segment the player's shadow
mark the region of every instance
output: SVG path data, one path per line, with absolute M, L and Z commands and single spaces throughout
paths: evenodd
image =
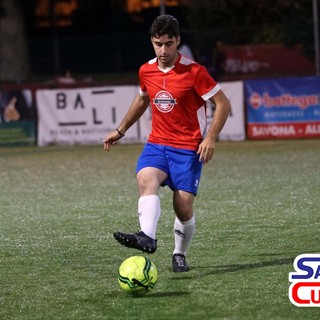
M 291 257 L 287 258 L 281 258 L 264 261 L 252 263 L 238 264 L 227 265 L 211 266 L 196 266 L 191 269 L 195 271 L 200 271 L 197 277 L 204 277 L 212 275 L 226 274 L 227 273 L 240 271 L 267 267 L 272 266 L 284 265 L 291 264 L 292 266 L 295 257 Z M 178 276 L 172 277 L 169 279 L 176 280 L 190 279 L 194 278 L 194 274 L 190 273 L 184 273 L 183 276 Z
M 153 298 L 168 297 L 172 297 L 185 296 L 190 295 L 190 292 L 186 291 L 176 291 L 174 292 L 153 292 L 149 293 L 146 295 L 142 296 L 142 298 Z

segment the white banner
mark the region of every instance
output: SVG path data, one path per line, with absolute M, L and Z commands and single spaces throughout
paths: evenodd
M 38 90 L 36 94 L 38 113 L 38 145 L 43 146 L 51 144 L 99 144 L 108 132 L 112 131 L 117 127 L 127 111 L 133 99 L 138 92 L 139 86 L 121 86 L 67 89 L 56 89 Z M 245 129 L 243 101 L 243 83 L 239 81 L 237 82 L 229 82 L 220 84 L 223 90 L 231 103 L 232 111 L 222 131 L 219 136 L 219 140 L 225 140 L 240 141 L 245 139 Z M 121 143 L 129 143 L 146 142 L 151 128 L 151 109 L 149 108 L 144 114 L 139 121 L 128 130 L 125 137 L 121 139 Z M 214 112 L 214 106 L 209 102 L 207 102 L 207 115 L 208 123 L 211 123 Z
M 127 111 L 133 99 L 138 92 L 138 86 L 110 86 L 106 87 L 63 89 L 38 90 L 36 94 L 38 113 L 38 145 L 43 146 L 51 144 L 100 144 L 107 133 L 115 129 L 122 119 Z M 120 141 L 124 143 L 138 142 L 138 125 L 136 124 L 127 131 L 125 137 Z
M 240 141 L 245 140 L 245 127 L 244 104 L 244 87 L 242 81 L 236 81 L 232 82 L 228 82 L 220 83 L 221 88 L 229 100 L 231 105 L 231 113 L 228 118 L 226 123 L 219 136 L 219 140 L 226 141 L 228 140 L 233 141 Z M 211 114 L 207 111 L 208 116 Z
M 230 115 L 224 127 L 219 136 L 219 140 L 241 141 L 245 139 L 245 124 L 244 109 L 243 105 L 244 101 L 244 95 L 243 82 L 239 81 L 233 82 L 227 82 L 219 84 L 229 100 L 230 100 L 232 110 Z M 146 142 L 148 138 L 149 133 L 151 129 L 151 109 L 149 108 L 145 113 L 140 120 L 140 142 Z M 214 113 L 214 107 L 209 100 L 207 103 L 207 120 L 209 125 L 212 121 Z

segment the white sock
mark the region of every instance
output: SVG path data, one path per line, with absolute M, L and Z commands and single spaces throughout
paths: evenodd
M 194 215 L 190 220 L 182 222 L 177 218 L 175 219 L 174 226 L 174 233 L 175 247 L 173 253 L 174 254 L 182 254 L 186 256 L 186 254 L 194 234 L 195 230 L 195 220 Z
M 139 218 L 140 228 L 145 234 L 154 239 L 156 239 L 156 232 L 158 221 L 160 217 L 161 212 L 160 201 L 158 195 L 147 195 L 139 198 L 138 205 L 138 214 Z

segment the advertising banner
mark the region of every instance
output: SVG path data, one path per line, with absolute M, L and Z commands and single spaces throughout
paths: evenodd
M 320 137 L 320 77 L 307 77 L 303 78 L 294 78 L 266 80 L 253 80 L 245 81 L 245 90 L 247 117 L 247 137 L 250 139 L 279 139 L 302 138 L 315 138 Z
M 0 89 L 0 146 L 19 145 L 35 145 L 35 125 L 34 108 L 32 96 L 32 91 L 28 89 L 18 89 L 14 88 L 10 89 L 6 88 L 5 90 Z
M 43 146 L 51 144 L 100 144 L 107 133 L 114 130 L 126 113 L 131 102 L 138 91 L 136 86 L 107 86 L 103 87 L 42 90 L 37 91 L 36 96 L 38 111 L 38 145 Z M 134 125 L 126 132 L 126 136 L 121 141 L 122 143 L 137 142 L 137 125 Z
M 231 141 L 240 141 L 245 140 L 245 118 L 243 102 L 244 100 L 244 90 L 242 81 L 236 81 L 234 82 L 226 82 L 220 83 L 221 88 L 229 100 L 231 105 L 231 112 L 227 120 L 225 125 L 219 135 L 219 140 L 224 141 L 230 140 Z M 210 117 L 210 112 L 207 108 L 207 112 L 209 123 L 213 120 Z
M 245 140 L 245 121 L 243 104 L 244 96 L 243 81 L 236 81 L 234 82 L 227 82 L 219 84 L 229 100 L 231 104 L 232 111 L 224 127 L 219 136 L 219 140 L 240 141 Z M 151 129 L 151 121 L 152 119 L 150 107 L 144 114 L 140 120 L 140 127 L 141 137 L 140 142 L 146 142 L 148 138 L 149 133 Z M 212 121 L 214 114 L 215 106 L 208 100 L 206 104 L 207 112 L 207 120 L 209 126 Z
M 314 62 L 310 59 L 306 58 L 300 45 L 290 49 L 281 44 L 257 44 L 243 45 L 229 46 L 219 42 L 216 49 L 220 60 L 219 63 L 222 67 L 223 75 L 236 75 L 255 77 L 280 77 L 291 76 L 292 74 L 299 75 L 312 74 L 315 69 Z

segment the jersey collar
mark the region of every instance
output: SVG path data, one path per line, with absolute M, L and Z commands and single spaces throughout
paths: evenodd
M 179 62 L 181 58 L 181 55 L 178 51 L 178 58 L 176 62 L 172 66 L 165 68 L 161 68 L 158 64 L 157 62 L 158 69 L 164 73 L 167 73 L 172 70 L 175 66 L 175 64 L 179 63 Z

